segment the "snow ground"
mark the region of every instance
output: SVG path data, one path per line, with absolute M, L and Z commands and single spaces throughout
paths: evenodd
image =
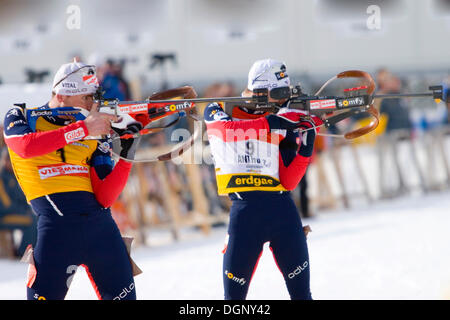
M 309 224 L 313 231 L 308 238 L 310 257 L 312 294 L 314 299 L 341 299 L 345 300 L 362 299 L 414 300 L 419 299 L 450 299 L 450 190 L 425 195 L 415 195 L 387 201 L 380 201 L 369 206 L 362 204 L 349 210 L 324 211 L 312 218 L 304 219 L 304 224 Z M 135 278 L 138 299 L 161 300 L 184 300 L 223 299 L 223 293 L 221 268 L 223 243 L 226 232 L 226 227 L 216 227 L 208 237 L 186 230 L 179 242 L 158 241 L 166 235 L 155 232 L 150 238 L 151 246 L 135 248 L 131 255 L 144 272 Z M 289 299 L 281 274 L 277 268 L 269 250 L 266 246 L 249 290 L 248 299 Z M 0 299 L 24 299 L 27 266 L 17 261 L 0 259 Z M 83 268 L 79 268 L 66 299 L 97 299 Z

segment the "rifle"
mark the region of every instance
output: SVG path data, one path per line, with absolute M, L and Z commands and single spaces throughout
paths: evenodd
M 445 93 L 442 85 L 429 87 L 429 92 L 420 93 L 390 94 L 374 94 L 375 88 L 375 83 L 371 76 L 366 72 L 358 70 L 349 70 L 340 73 L 325 82 L 314 95 L 310 95 L 303 93 L 300 86 L 275 88 L 270 90 L 268 89 L 254 89 L 252 97 L 227 97 L 186 99 L 174 100 L 178 103 L 198 103 L 221 102 L 223 108 L 226 113 L 231 116 L 234 108 L 238 107 L 265 112 L 277 113 L 281 105 L 277 102 L 270 102 L 269 98 L 287 101 L 288 108 L 294 109 L 305 110 L 305 119 L 312 115 L 320 117 L 323 121 L 322 126 L 328 128 L 343 120 L 358 114 L 367 114 L 372 120 L 367 126 L 339 135 L 330 135 L 334 137 L 342 137 L 346 139 L 354 139 L 373 131 L 379 125 L 379 114 L 377 109 L 373 105 L 375 99 L 389 99 L 411 97 L 411 98 L 424 97 L 432 97 L 437 102 L 444 99 Z M 336 80 L 350 78 L 356 79 L 359 82 L 358 86 L 344 89 L 342 95 L 322 96 L 321 93 L 329 84 Z M 150 103 L 165 103 L 168 101 L 162 100 L 151 100 Z M 316 128 L 314 127 L 306 130 L 310 130 Z
M 343 137 L 347 139 L 354 139 L 375 130 L 379 123 L 379 113 L 373 105 L 375 99 L 386 99 L 410 97 L 433 97 L 436 101 L 444 99 L 444 91 L 443 86 L 429 86 L 430 92 L 420 93 L 392 94 L 374 94 L 376 84 L 368 72 L 357 70 L 349 70 L 340 73 L 325 82 L 319 90 L 313 95 L 304 94 L 300 86 L 276 88 L 270 90 L 266 89 L 256 89 L 251 97 L 228 97 L 198 98 L 193 88 L 189 86 L 166 90 L 152 95 L 148 99 L 141 101 L 104 100 L 100 89 L 95 96 L 95 102 L 99 103 L 99 111 L 116 115 L 122 120 L 112 124 L 113 129 L 124 129 L 134 123 L 139 123 L 143 129 L 134 134 L 115 135 L 114 139 L 123 139 L 136 138 L 143 135 L 160 131 L 174 125 L 181 117 L 187 116 L 197 120 L 201 120 L 195 116 L 195 103 L 204 103 L 221 102 L 225 112 L 231 116 L 234 108 L 238 107 L 265 112 L 276 113 L 280 108 L 280 104 L 270 99 L 287 101 L 287 108 L 304 110 L 306 119 L 312 115 L 320 117 L 323 121 L 322 126 L 328 128 L 343 120 L 360 113 L 367 114 L 372 120 L 367 126 L 339 135 L 331 135 L 335 137 Z M 191 147 L 199 133 L 198 127 L 188 140 L 178 146 L 170 152 L 145 160 L 133 160 L 137 162 L 166 161 L 175 158 Z M 334 80 L 352 78 L 359 80 L 359 86 L 345 89 L 342 95 L 320 95 L 325 88 Z M 69 107 L 50 109 L 35 109 L 35 115 L 72 116 L 75 120 L 84 119 L 77 116 L 81 110 Z M 177 114 L 177 118 L 164 126 L 152 127 L 152 122 Z M 33 112 L 27 114 L 30 122 L 33 125 Z
M 372 121 L 367 126 L 339 135 L 328 135 L 335 137 L 342 137 L 346 139 L 354 139 L 371 132 L 376 129 L 379 123 L 379 114 L 377 109 L 373 105 L 375 99 L 393 99 L 409 97 L 433 97 L 437 103 L 444 98 L 444 91 L 443 86 L 429 86 L 430 92 L 422 93 L 388 94 L 374 94 L 375 88 L 375 83 L 371 76 L 366 72 L 358 70 L 349 70 L 340 73 L 326 81 L 314 95 L 308 95 L 303 93 L 300 86 L 296 86 L 292 89 L 284 88 L 278 88 L 270 90 L 270 97 L 274 99 L 288 99 L 289 103 L 289 108 L 304 110 L 308 114 L 320 117 L 323 121 L 323 126 L 328 128 L 345 119 L 361 113 L 371 117 Z M 321 92 L 331 83 L 336 79 L 354 78 L 358 80 L 360 85 L 356 87 L 347 88 L 343 90 L 343 95 L 337 96 L 320 96 Z M 262 109 L 254 104 L 246 108 Z M 267 95 L 267 89 L 262 89 L 264 97 Z M 231 110 L 225 104 L 225 110 Z
M 116 99 L 103 99 L 103 94 L 100 87 L 94 96 L 94 101 L 99 104 L 98 108 L 100 112 L 117 115 L 120 120 L 111 124 L 112 129 L 119 129 L 111 135 L 111 139 L 122 139 L 137 138 L 143 135 L 158 132 L 171 126 L 178 122 L 184 116 L 188 116 L 198 120 L 195 116 L 194 103 L 190 101 L 172 100 L 178 98 L 191 100 L 197 97 L 195 90 L 191 86 L 186 86 L 155 93 L 146 100 L 140 101 L 120 101 Z M 29 125 L 33 131 L 35 131 L 37 119 L 42 116 L 51 117 L 56 117 L 67 119 L 68 123 L 83 120 L 88 115 L 79 108 L 69 107 L 53 108 L 25 109 Z M 134 160 L 126 159 L 127 161 L 140 162 L 166 161 L 174 158 L 180 155 L 185 151 L 189 149 L 199 134 L 199 129 L 196 129 L 189 139 L 185 142 L 176 147 L 171 151 L 147 160 Z M 134 124 L 138 124 L 141 129 L 139 132 L 132 134 L 125 134 L 119 135 L 119 132 Z M 169 123 L 159 127 L 153 127 L 151 123 L 166 118 L 173 115 L 177 115 L 177 117 Z M 86 137 L 84 140 L 106 138 L 104 137 Z M 122 158 L 119 154 L 114 154 L 118 157 Z

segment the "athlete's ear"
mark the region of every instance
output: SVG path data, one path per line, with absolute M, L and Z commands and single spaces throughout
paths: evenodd
M 56 100 L 60 103 L 64 101 L 65 100 L 65 96 L 58 94 L 56 94 Z

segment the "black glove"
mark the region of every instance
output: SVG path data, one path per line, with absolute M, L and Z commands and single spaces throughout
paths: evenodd
M 137 137 L 139 138 L 120 139 L 121 147 L 120 156 L 124 158 L 132 160 L 134 159 L 136 150 L 139 143 L 141 139 L 141 136 Z M 139 132 L 142 128 L 142 125 L 139 123 L 134 123 L 130 125 L 128 125 L 126 129 L 122 129 L 112 128 L 120 135 L 118 136 L 122 136 L 126 134 L 135 134 Z
M 293 130 L 298 128 L 298 122 L 294 121 L 280 115 L 272 114 L 267 116 L 266 117 L 270 129 L 280 129 Z
M 304 157 L 311 157 L 313 150 L 315 140 L 316 136 L 316 129 L 314 128 L 315 124 L 313 121 L 308 120 L 304 120 L 297 124 L 297 127 L 301 130 L 307 130 L 302 132 L 301 133 L 301 138 L 299 150 L 298 149 L 298 154 Z

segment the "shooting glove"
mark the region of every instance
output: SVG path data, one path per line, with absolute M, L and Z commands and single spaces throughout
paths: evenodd
M 274 129 L 279 129 L 292 130 L 296 129 L 298 124 L 298 120 L 295 120 L 285 116 L 276 114 L 272 114 L 267 116 L 266 117 L 267 121 L 271 130 Z
M 282 108 L 278 113 L 274 115 L 270 115 L 266 116 L 266 118 L 269 124 L 270 129 L 283 129 L 292 130 L 302 128 L 302 122 L 306 117 L 312 120 L 315 126 L 319 126 L 323 123 L 319 117 L 313 115 L 309 115 L 306 111 L 296 109 Z
M 141 136 L 137 138 L 121 139 L 120 138 L 121 147 L 120 156 L 125 158 L 128 159 L 132 160 L 134 159 L 136 150 L 139 143 L 141 139 Z M 126 134 L 135 134 L 139 132 L 142 128 L 142 125 L 139 123 L 134 123 L 129 125 L 128 125 L 126 129 L 125 130 L 121 129 L 113 128 L 119 135 L 120 136 L 122 136 Z
M 301 130 L 307 130 L 300 133 L 300 146 L 298 152 L 298 154 L 304 157 L 311 157 L 317 132 L 318 132 L 318 128 L 311 129 L 318 124 L 311 120 L 303 120 L 298 124 L 298 128 Z

